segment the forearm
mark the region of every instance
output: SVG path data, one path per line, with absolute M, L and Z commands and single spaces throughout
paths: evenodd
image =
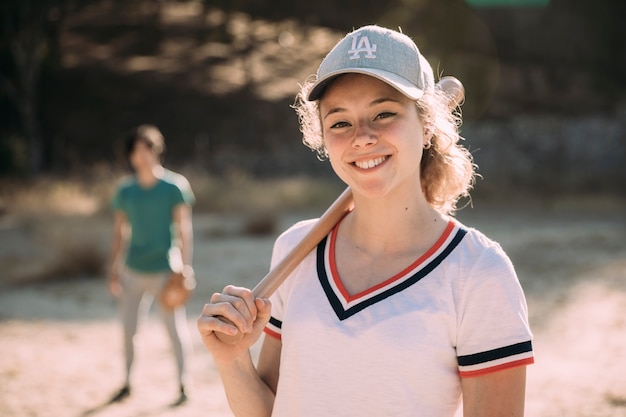
M 222 364 L 216 362 L 228 400 L 230 407 L 236 417 L 268 417 L 271 415 L 275 397 L 273 392 L 261 378 L 254 366 L 248 352 L 245 356 Z
M 125 237 L 124 230 L 125 218 L 123 214 L 118 211 L 115 216 L 114 227 L 111 245 L 110 261 L 108 275 L 108 288 L 110 293 L 114 296 L 119 296 L 122 291 L 119 275 L 121 268 L 125 261 L 124 259 L 124 251 Z
M 110 263 L 109 263 L 111 270 L 115 270 L 119 268 L 124 262 L 124 221 L 122 217 L 118 214 L 115 219 L 114 227 L 111 245 L 110 254 Z
M 191 208 L 187 205 L 181 204 L 174 209 L 173 215 L 174 223 L 177 235 L 176 237 L 181 250 L 181 260 L 184 265 L 192 265 L 193 255 L 193 232 Z
M 192 265 L 193 257 L 193 231 L 190 223 L 189 225 L 182 225 L 180 232 L 181 254 L 183 265 Z
M 255 367 L 250 356 L 250 347 L 257 342 L 270 318 L 271 312 L 271 304 L 268 300 L 255 298 L 251 290 L 239 287 L 227 286 L 222 293 L 215 293 L 204 307 L 197 321 L 197 326 L 203 342 L 212 355 L 222 380 L 231 409 L 237 417 L 270 417 L 273 408 L 275 388 L 271 388 Z M 259 359 L 259 365 L 264 364 L 264 369 L 275 369 L 275 373 L 278 374 L 280 348 L 272 350 L 274 356 L 263 354 L 266 349 L 265 341 Z M 244 335 L 236 344 L 225 344 L 218 338 L 217 333 L 233 334 L 238 331 Z
M 111 269 L 115 269 L 121 265 L 122 261 L 122 249 L 121 251 L 122 245 L 122 241 L 121 236 L 117 236 L 115 233 L 111 246 L 110 255 L 110 260 L 109 264 Z

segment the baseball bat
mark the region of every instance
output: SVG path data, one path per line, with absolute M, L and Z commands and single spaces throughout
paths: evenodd
M 307 234 L 288 254 L 281 262 L 277 265 L 253 288 L 252 292 L 256 298 L 268 298 L 296 268 L 300 263 L 319 243 L 323 238 L 327 236 L 340 220 L 353 209 L 354 203 L 351 190 L 348 186 L 318 220 Z M 464 99 L 464 88 L 461 82 L 454 77 L 447 76 L 440 79 L 436 86 L 448 96 L 450 110 L 461 105 Z M 233 344 L 239 341 L 244 335 L 240 332 L 234 335 L 229 335 L 216 331 L 216 335 L 223 343 Z M 223 321 L 227 320 L 220 317 Z

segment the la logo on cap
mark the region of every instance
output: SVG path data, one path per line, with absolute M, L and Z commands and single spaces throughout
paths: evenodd
M 376 58 L 375 53 L 377 49 L 377 44 L 371 45 L 367 36 L 362 36 L 359 34 L 357 34 L 352 37 L 352 48 L 348 52 L 351 60 L 361 58 L 361 52 L 365 53 L 365 58 L 372 59 Z

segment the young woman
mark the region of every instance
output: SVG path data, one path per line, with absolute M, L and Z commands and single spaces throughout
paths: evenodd
M 160 160 L 165 147 L 163 137 L 159 129 L 151 125 L 141 125 L 128 139 L 126 145 L 128 158 L 135 175 L 120 184 L 113 199 L 112 206 L 115 216 L 111 266 L 108 285 L 110 293 L 119 298 L 124 330 L 125 364 L 125 381 L 119 392 L 112 398 L 112 402 L 123 400 L 131 394 L 131 373 L 134 360 L 134 338 L 136 334 L 139 314 L 147 309 L 154 298 L 165 286 L 172 271 L 169 256 L 173 247 L 177 248 L 187 273 L 192 275 L 192 229 L 191 206 L 195 199 L 188 181 L 183 176 L 163 168 Z M 178 371 L 179 395 L 175 404 L 181 404 L 187 400 L 187 379 L 186 358 L 191 347 L 184 306 L 171 310 L 157 305 L 171 341 Z
M 237 416 L 451 416 L 462 412 L 465 417 L 523 416 L 525 392 L 525 366 L 534 361 L 525 298 L 510 261 L 498 244 L 451 217 L 458 199 L 468 193 L 475 175 L 470 153 L 459 145 L 458 124 L 448 107 L 446 98 L 434 89 L 433 71 L 410 38 L 398 32 L 368 25 L 349 34 L 336 45 L 322 63 L 314 81 L 304 84 L 296 105 L 306 143 L 328 158 L 336 174 L 353 189 L 355 207 L 300 265 L 269 300 L 255 299 L 249 289 L 229 286 L 211 298 L 198 321 L 199 331 L 219 370 L 232 409 Z M 274 266 L 308 232 L 314 221 L 304 221 L 290 228 L 276 241 L 272 262 Z M 256 368 L 253 364 L 248 349 L 265 330 L 266 335 Z M 233 334 L 240 331 L 246 336 L 234 346 L 221 343 L 214 332 Z

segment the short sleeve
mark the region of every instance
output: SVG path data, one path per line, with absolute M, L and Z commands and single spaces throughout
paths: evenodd
M 195 196 L 189 183 L 187 179 L 181 175 L 177 175 L 175 183 L 176 187 L 176 191 L 174 194 L 174 201 L 172 202 L 174 206 L 181 204 L 185 204 L 191 206 L 195 203 Z
M 275 268 L 288 254 L 292 247 L 296 246 L 318 219 L 312 219 L 299 222 L 290 228 L 278 237 L 274 245 L 270 266 L 271 269 Z M 282 336 L 282 327 L 285 309 L 285 304 L 293 281 L 291 276 L 286 279 L 276 291 L 269 298 L 272 305 L 271 317 L 264 331 L 267 335 L 280 340 Z
M 279 289 L 272 294 L 269 299 L 271 303 L 271 314 L 270 319 L 264 330 L 267 335 L 280 340 L 282 335 L 282 321 L 284 309 L 284 301 L 282 295 L 284 284 Z M 282 236 L 276 240 L 274 245 L 270 265 L 270 269 L 272 269 L 286 256 L 283 242 Z
M 532 334 L 529 327 L 527 306 L 524 294 L 511 262 L 499 245 L 493 244 L 484 250 L 468 273 L 458 309 L 457 354 L 460 377 L 479 376 L 502 370 L 533 363 L 534 359 L 532 344 Z

